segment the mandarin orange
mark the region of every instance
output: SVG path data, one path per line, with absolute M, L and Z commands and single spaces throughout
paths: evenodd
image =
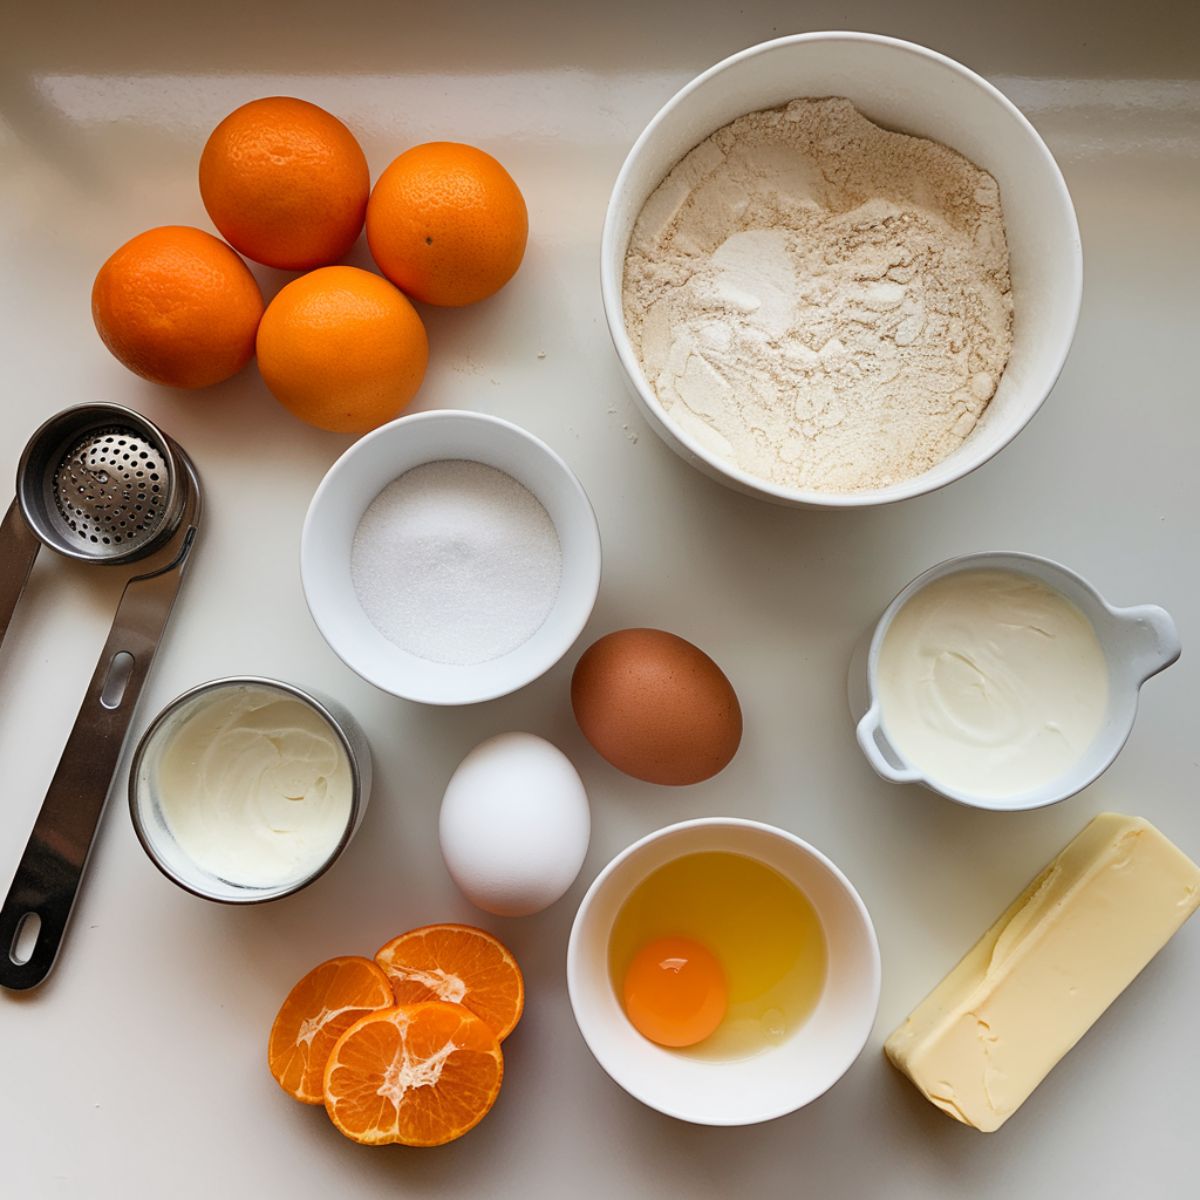
M 257 337 L 258 367 L 270 391 L 296 416 L 320 428 L 340 433 L 363 433 L 395 417 L 412 399 L 423 380 L 428 358 L 428 343 L 424 325 L 412 305 L 391 283 L 368 271 L 344 265 L 317 269 L 289 283 L 273 298 L 262 319 Z
M 438 142 L 416 146 L 397 157 L 378 179 L 368 203 L 366 225 L 369 248 L 382 273 L 411 297 L 438 306 L 464 306 L 492 295 L 511 279 L 522 261 L 528 236 L 528 216 L 525 201 L 515 182 L 500 163 L 480 149 L 458 143 Z
M 281 269 L 304 270 L 338 261 L 350 249 L 362 228 L 370 184 L 366 157 L 350 130 L 332 114 L 309 102 L 289 97 L 268 97 L 249 102 L 228 115 L 212 132 L 201 155 L 198 180 L 204 205 L 217 229 L 236 248 L 255 261 Z
M 413 1146 L 438 1146 L 462 1136 L 480 1122 L 494 1104 L 502 1083 L 504 1064 L 498 1040 L 485 1022 L 462 1006 L 438 1001 L 390 1008 L 364 1016 L 341 1035 L 328 1057 L 323 1084 L 326 1110 L 333 1124 L 347 1137 L 367 1146 L 397 1143 Z
M 399 1004 L 436 1000 L 460 1004 L 483 1019 L 502 1042 L 519 1022 L 524 1006 L 524 979 L 512 953 L 492 935 L 475 927 L 458 924 L 442 924 L 418 928 L 391 940 L 376 953 L 375 962 L 386 972 Z
M 268 1039 L 268 1063 L 272 1074 L 283 1090 L 305 1104 L 323 1104 L 323 1073 L 331 1050 L 341 1034 L 367 1013 L 394 1006 L 395 1000 L 387 976 L 373 961 L 359 956 L 344 956 L 325 961 L 303 977 L 292 989 L 277 1014 Z
M 165 225 L 139 234 L 115 251 L 99 270 L 92 289 L 92 312 L 97 331 L 112 354 L 129 369 L 152 382 L 182 388 L 201 388 L 226 380 L 244 367 L 254 353 L 256 331 L 264 309 L 260 288 L 244 262 L 225 243 L 198 228 Z

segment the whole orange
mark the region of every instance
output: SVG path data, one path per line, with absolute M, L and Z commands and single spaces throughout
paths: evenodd
M 369 171 L 363 151 L 349 129 L 327 111 L 303 100 L 286 97 L 269 97 L 249 102 L 228 115 L 211 133 L 200 158 L 199 183 L 204 206 L 219 231 L 234 247 L 253 260 L 281 269 L 303 270 L 337 261 L 347 253 L 361 230 L 369 191 Z
M 528 234 L 528 216 L 525 201 L 515 182 L 501 164 L 480 149 L 459 143 L 437 142 L 416 146 L 397 157 L 378 179 L 368 202 L 366 224 L 369 249 L 384 275 L 413 298 L 434 305 L 463 306 L 485 298 L 499 290 L 515 274 L 523 258 Z
M 422 321 L 409 301 L 389 282 L 370 272 L 345 265 L 318 269 L 287 284 L 270 303 L 259 327 L 257 340 L 258 366 L 269 389 L 293 414 L 322 429 L 344 433 L 363 433 L 395 417 L 409 403 L 421 384 L 427 364 L 428 342 Z
M 129 369 L 150 381 L 180 388 L 201 388 L 223 381 L 238 372 L 254 354 L 256 331 L 264 310 L 260 288 L 242 259 L 221 240 L 199 229 L 183 226 L 163 226 L 143 232 L 120 247 L 100 268 L 92 289 L 92 315 L 101 339 L 116 358 Z

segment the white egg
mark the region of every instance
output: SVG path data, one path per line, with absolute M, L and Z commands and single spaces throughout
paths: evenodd
M 538 736 L 514 731 L 493 737 L 473 748 L 456 769 L 445 790 L 440 813 L 439 834 L 444 861 L 454 882 L 472 903 L 485 911 L 502 916 L 521 916 L 539 912 L 561 897 L 573 883 L 585 858 L 590 836 L 590 814 L 586 791 L 575 768 L 559 749 Z

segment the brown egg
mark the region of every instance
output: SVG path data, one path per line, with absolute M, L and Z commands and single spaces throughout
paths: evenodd
M 735 755 L 742 735 L 742 715 L 734 688 L 715 662 L 690 642 L 661 630 L 639 628 L 617 631 L 600 638 L 581 656 L 572 678 L 571 701 L 578 724 L 594 748 L 615 767 L 636 778 L 657 784 L 682 785 L 700 782 L 720 772 Z

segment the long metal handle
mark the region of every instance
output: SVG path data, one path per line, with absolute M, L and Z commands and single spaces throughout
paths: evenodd
M 0 525 L 0 643 L 5 637 L 14 611 L 24 589 L 39 548 L 41 544 L 26 521 L 15 498 Z
M 21 990 L 39 985 L 50 972 L 61 945 L 132 718 L 133 713 L 179 589 L 197 528 L 190 522 L 183 529 L 177 554 L 159 571 L 133 578 L 127 583 L 101 656 L 0 914 L 0 986 Z M 17 945 L 26 942 L 22 926 L 35 918 L 41 922 L 30 954 L 18 960 Z

